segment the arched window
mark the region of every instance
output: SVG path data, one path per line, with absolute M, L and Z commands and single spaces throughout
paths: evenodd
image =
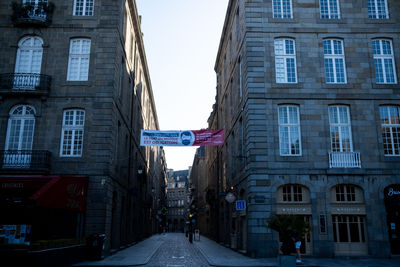
M 344 202 L 361 203 L 364 201 L 363 196 L 363 192 L 361 188 L 357 186 L 349 184 L 339 184 L 332 188 L 331 193 L 331 201 L 334 202 Z
M 288 184 L 281 186 L 278 190 L 278 197 L 277 202 L 282 203 L 291 203 L 295 202 L 302 203 L 306 203 L 310 202 L 309 190 L 305 187 L 301 185 L 297 184 Z
M 5 150 L 32 150 L 32 145 L 34 132 L 35 118 L 34 119 L 35 112 L 34 107 L 24 105 L 20 105 L 13 108 L 10 112 L 10 117 L 8 123 L 7 134 L 6 139 Z
M 43 49 L 43 42 L 41 38 L 36 36 L 29 36 L 20 40 L 18 44 L 18 48 L 16 61 L 15 68 L 15 73 L 31 73 L 40 74 L 41 68 L 42 57 Z
M 327 39 L 323 41 L 324 61 L 325 67 L 326 83 L 347 83 L 346 72 L 346 68 L 344 50 L 343 41 L 338 39 Z
M 393 49 L 392 41 L 387 39 L 377 39 L 372 41 L 373 56 L 374 62 L 376 84 L 397 84 L 396 74 L 395 59 Z

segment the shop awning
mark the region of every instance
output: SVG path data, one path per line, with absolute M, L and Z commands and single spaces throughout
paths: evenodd
M 18 198 L 27 199 L 35 201 L 36 206 L 60 209 L 82 212 L 86 210 L 86 204 L 88 181 L 88 176 L 15 176 L 13 177 L 0 177 L 0 192 L 10 198 Z

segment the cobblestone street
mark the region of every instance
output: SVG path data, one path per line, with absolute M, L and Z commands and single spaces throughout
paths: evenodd
M 168 233 L 170 234 L 160 236 L 158 240 L 163 241 L 163 243 L 155 254 L 151 259 L 145 266 L 154 267 L 163 266 L 172 267 L 195 266 L 203 267 L 204 266 L 210 266 L 205 259 L 198 249 L 195 245 L 190 243 L 183 233 Z

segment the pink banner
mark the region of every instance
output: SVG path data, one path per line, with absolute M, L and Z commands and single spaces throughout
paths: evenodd
M 223 129 L 219 129 L 217 130 L 203 130 L 191 131 L 193 132 L 195 136 L 195 140 L 193 144 L 193 146 L 216 146 L 223 145 L 224 143 L 224 131 Z

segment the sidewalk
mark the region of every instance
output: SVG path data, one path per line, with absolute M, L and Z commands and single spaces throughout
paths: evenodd
M 89 261 L 83 262 L 73 265 L 75 267 L 88 267 L 99 266 L 103 267 L 122 266 L 126 267 L 131 266 L 135 266 L 144 265 L 148 263 L 151 258 L 161 245 L 164 241 L 162 235 L 155 235 L 151 237 L 130 247 L 120 251 L 111 256 L 108 257 L 103 260 L 99 261 Z
M 168 238 L 172 233 L 168 233 L 164 235 L 155 235 L 135 245 L 120 251 L 115 254 L 100 261 L 88 261 L 73 265 L 75 267 L 92 267 L 96 266 L 103 267 L 117 266 L 115 267 L 127 266 L 125 267 L 143 265 L 147 264 L 160 247 Z M 236 267 L 254 267 L 277 266 L 277 258 L 264 258 L 256 259 L 245 256 L 221 245 L 201 235 L 200 241 L 193 241 L 192 245 L 196 246 L 205 258 L 209 265 L 213 266 Z M 303 257 L 303 266 L 339 267 L 347 266 L 378 267 L 389 267 L 400 266 L 400 258 L 388 259 L 377 259 L 373 258 L 353 259 L 329 258 L 323 258 Z M 196 266 L 187 266 L 194 267 Z

